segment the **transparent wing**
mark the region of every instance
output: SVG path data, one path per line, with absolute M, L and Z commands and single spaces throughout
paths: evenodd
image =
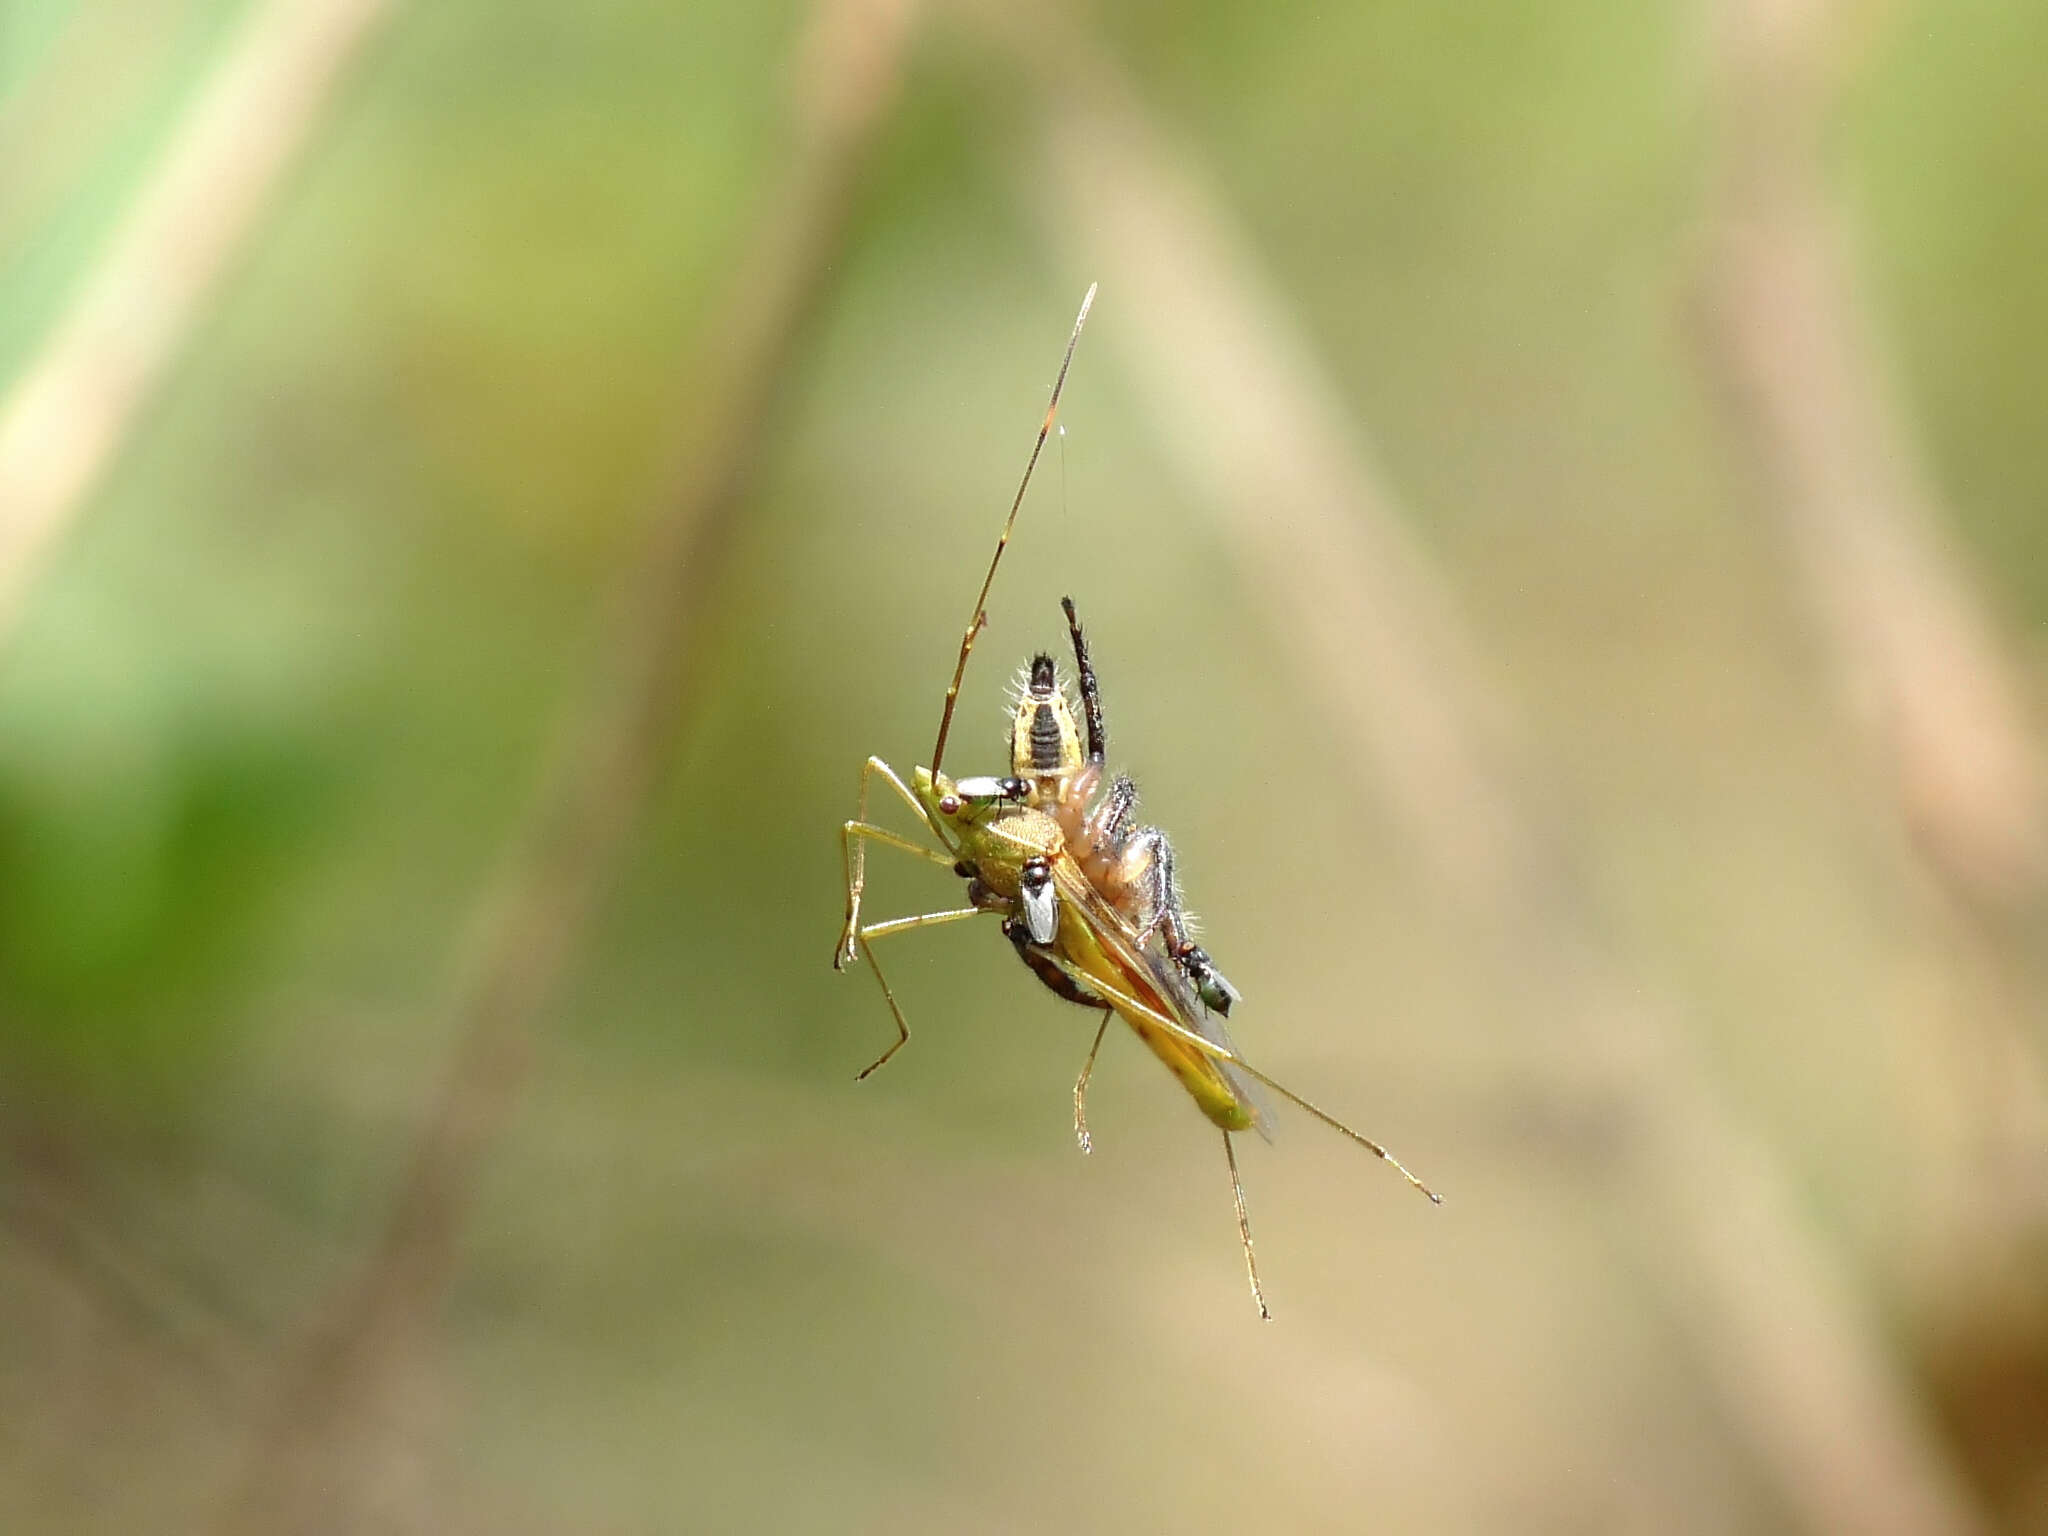
M 1053 865 L 1059 897 L 1080 911 L 1100 945 L 1122 970 L 1145 977 L 1173 1020 L 1213 1044 L 1240 1055 L 1221 1018 L 1204 1007 L 1183 974 L 1169 959 L 1147 946 L 1069 858 L 1062 858 Z M 1269 1142 L 1272 1138 L 1272 1111 L 1270 1102 L 1257 1083 L 1230 1062 L 1212 1061 L 1213 1066 L 1251 1111 L 1254 1127 Z

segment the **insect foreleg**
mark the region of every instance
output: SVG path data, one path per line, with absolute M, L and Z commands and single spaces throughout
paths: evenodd
M 854 937 L 865 880 L 865 840 L 873 838 L 950 866 L 954 858 L 868 823 L 867 809 L 871 782 L 878 773 L 925 826 L 932 827 L 928 813 L 900 777 L 884 760 L 871 755 L 862 766 L 856 818 L 842 826 L 842 845 L 848 893 L 847 918 L 834 954 L 834 967 L 841 970 L 855 958 Z
M 921 822 L 929 825 L 929 818 L 924 808 L 910 788 L 887 762 L 876 756 L 869 756 L 862 768 L 858 814 L 860 819 L 866 820 L 866 805 L 871 779 L 878 774 L 884 778 L 903 802 Z

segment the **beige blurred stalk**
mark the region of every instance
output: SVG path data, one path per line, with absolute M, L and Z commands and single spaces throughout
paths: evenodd
M 252 1533 L 354 1530 L 396 1484 L 404 1503 L 409 1464 L 421 1456 L 422 1362 L 432 1356 L 433 1321 L 456 1262 L 458 1237 L 481 1164 L 520 1099 L 536 1024 L 574 960 L 695 687 L 698 643 L 730 537 L 813 315 L 828 292 L 870 151 L 898 99 L 902 58 L 916 31 L 914 0 L 822 0 L 812 11 L 794 66 L 794 139 L 783 169 L 731 265 L 732 283 L 688 367 L 673 474 L 648 522 L 647 540 L 627 569 L 608 640 L 561 726 L 552 770 L 498 873 L 480 894 L 452 992 L 453 1056 L 429 1102 L 383 1231 L 357 1271 L 310 1321 L 303 1349 L 287 1363 L 222 1528 Z
M 2048 871 L 2048 805 L 2037 747 L 2008 658 L 1972 575 L 1954 545 L 1904 411 L 1889 388 L 1888 360 L 1865 320 L 1851 242 L 1826 177 L 1822 138 L 1856 41 L 1845 26 L 1871 9 L 1818 0 L 1719 0 L 1711 7 L 1714 123 L 1720 145 L 1703 290 L 1711 358 L 1725 384 L 1729 416 L 1757 462 L 1851 711 L 1887 764 L 1900 812 L 1935 872 L 1967 901 L 1999 908 L 2036 896 Z
M 1717 386 L 1730 438 L 1784 540 L 1792 582 L 1805 605 L 1841 702 L 1929 878 L 1921 906 L 1927 946 L 1942 957 L 1945 990 L 1960 1000 L 1925 1031 L 1926 1058 L 1941 1068 L 1902 1085 L 1907 1133 L 1922 1132 L 1963 1150 L 1919 1176 L 1918 1282 L 1926 1332 L 1996 1331 L 1999 1307 L 2030 1320 L 2040 1282 L 2040 1239 L 2048 1227 L 2048 1067 L 2042 1056 L 2038 922 L 2048 890 L 2048 785 L 2016 665 L 1949 525 L 1863 299 L 1853 235 L 1828 176 L 1823 140 L 1843 83 L 1887 9 L 1810 0 L 1719 0 L 1710 8 L 1717 165 L 1698 290 L 1702 366 Z
M 392 0 L 271 0 L 254 8 L 77 296 L 0 404 L 0 648 L 9 641 L 40 571 L 112 462 L 198 322 L 224 273 L 264 213 L 285 169 L 316 128 L 342 74 L 393 8 Z
M 1771 1150 L 1717 1094 L 1676 1009 L 1621 960 L 1580 892 L 1570 844 L 1534 812 L 1507 709 L 1491 689 L 1454 597 L 1412 538 L 1337 390 L 1236 230 L 1220 195 L 1084 33 L 984 7 L 975 13 L 1036 69 L 1045 95 L 1038 160 L 1025 174 L 1052 238 L 1117 297 L 1106 333 L 1122 354 L 1191 503 L 1215 517 L 1284 651 L 1350 737 L 1365 791 L 1386 794 L 1414 839 L 1416 856 L 1465 906 L 1480 948 L 1528 1000 L 1527 1016 L 1582 1043 L 1589 1093 L 1627 1130 L 1619 1142 L 1615 1234 L 1660 1282 L 1740 1430 L 1809 1530 L 1967 1533 L 1980 1524 L 1968 1496 L 1930 1433 L 1849 1272 L 1802 1219 Z

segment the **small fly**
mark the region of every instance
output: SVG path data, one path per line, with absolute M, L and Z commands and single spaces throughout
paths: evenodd
M 1073 1094 L 1077 1140 L 1088 1151 L 1085 1092 L 1109 1019 L 1120 1016 L 1171 1071 L 1222 1135 L 1251 1289 L 1262 1317 L 1270 1317 L 1260 1284 L 1232 1136 L 1268 1127 L 1254 1084 L 1264 1085 L 1387 1162 L 1435 1203 L 1440 1198 L 1381 1146 L 1249 1064 L 1236 1049 L 1221 1021 L 1243 997 L 1195 940 L 1169 841 L 1157 828 L 1135 824 L 1137 790 L 1128 775 L 1106 776 L 1106 740 L 1099 686 L 1074 603 L 1062 599 L 1080 692 L 1081 726 L 1056 662 L 1046 653 L 1035 657 L 1023 677 L 1013 718 L 1009 772 L 1001 776 L 950 778 L 941 767 L 968 659 L 987 620 L 986 604 L 1038 459 L 1053 427 L 1068 370 L 1097 288 L 1091 285 L 1079 311 L 1041 426 L 967 625 L 944 701 L 930 767 L 916 767 L 908 782 L 878 756 L 862 766 L 857 816 L 841 827 L 847 894 L 845 923 L 833 957 L 836 969 L 866 957 L 892 1014 L 899 1036 L 859 1077 L 871 1075 L 909 1040 L 909 1026 L 871 947 L 883 937 L 983 916 L 996 916 L 1019 958 L 1056 996 L 1101 1012 L 1102 1020 Z M 966 882 L 966 906 L 869 923 L 861 921 L 866 849 L 869 843 L 882 843 L 947 867 Z M 937 847 L 869 822 L 868 791 L 879 776 L 910 809 Z

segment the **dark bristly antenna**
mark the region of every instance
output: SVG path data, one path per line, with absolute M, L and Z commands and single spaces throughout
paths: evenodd
M 939 772 L 964 672 L 976 638 L 986 623 L 985 606 L 996 572 L 1010 538 L 1033 471 L 1055 421 L 1061 393 L 1075 349 L 1098 287 L 1092 283 L 1082 301 L 1037 438 L 1000 536 L 963 639 L 953 678 L 947 691 L 930 768 L 934 776 Z

